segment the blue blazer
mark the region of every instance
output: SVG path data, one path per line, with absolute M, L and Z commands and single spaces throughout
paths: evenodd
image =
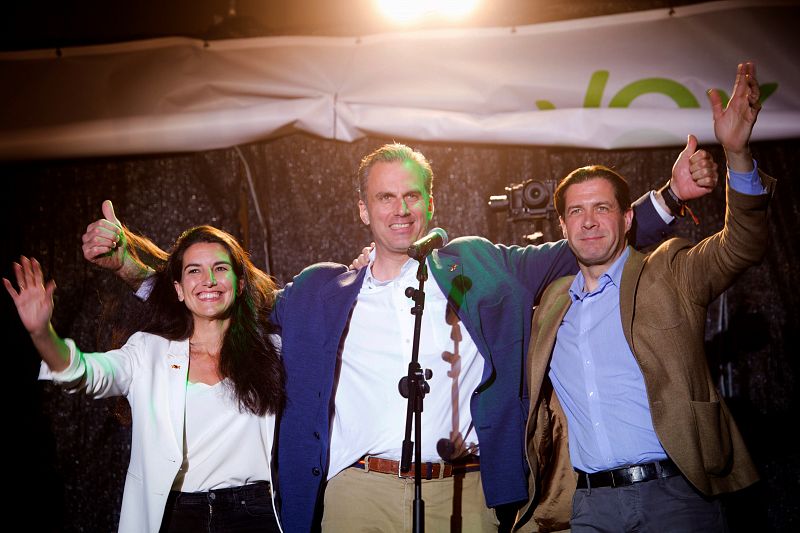
M 551 281 L 578 271 L 576 261 L 565 241 L 525 247 L 497 245 L 479 237 L 464 237 L 431 254 L 428 263 L 431 276 L 447 297 L 470 334 L 485 362 L 481 385 L 473 392 L 470 407 L 480 446 L 482 482 L 487 505 L 493 507 L 507 503 L 527 501 L 528 496 L 528 470 L 525 454 L 525 427 L 529 404 L 524 368 L 534 304 Z M 348 271 L 346 266 L 332 263 L 320 263 L 306 268 L 279 295 L 271 318 L 281 328 L 283 360 L 286 368 L 287 404 L 278 428 L 277 487 L 282 525 L 285 532 L 308 532 L 316 526 L 327 473 L 332 394 L 338 353 L 350 315 L 359 293 L 366 270 Z M 637 241 L 642 247 L 662 240 L 669 230 L 650 202 L 645 196 L 636 203 Z

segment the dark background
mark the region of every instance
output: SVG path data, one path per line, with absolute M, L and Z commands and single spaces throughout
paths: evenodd
M 358 36 L 403 29 L 384 18 L 376 8 L 374 0 L 145 0 L 130 1 L 109 0 L 27 0 L 13 5 L 0 20 L 0 49 L 21 50 L 106 43 L 178 35 L 199 38 L 233 38 L 275 35 L 303 35 Z M 457 23 L 430 17 L 415 24 L 415 28 L 458 26 L 468 27 L 511 26 L 659 8 L 668 10 L 672 7 L 701 3 L 696 0 L 481 0 L 471 16 Z
M 101 200 L 112 199 L 121 220 L 166 248 L 188 226 L 209 223 L 239 236 L 254 258 L 282 284 L 307 265 L 324 259 L 348 263 L 370 238 L 357 215 L 354 176 L 360 157 L 391 139 L 367 138 L 350 144 L 297 134 L 240 147 L 199 153 L 0 163 L 3 232 L 0 271 L 9 278 L 11 262 L 21 254 L 35 255 L 58 284 L 54 324 L 60 335 L 73 337 L 84 350 L 105 349 L 112 343 L 113 319 L 135 302 L 123 285 L 82 260 L 80 238 L 87 224 L 100 217 Z M 748 271 L 710 310 L 707 331 L 710 367 L 721 374 L 721 383 L 762 476 L 762 482 L 728 499 L 733 531 L 797 531 L 800 525 L 800 454 L 792 436 L 798 415 L 797 388 L 800 293 L 796 290 L 800 193 L 796 184 L 800 139 L 753 144 L 760 166 L 780 180 L 770 213 L 770 250 L 761 265 Z M 15 495 L 6 505 L 32 531 L 110 531 L 115 530 L 130 446 L 130 429 L 115 415 L 117 400 L 89 400 L 36 381 L 39 360 L 6 295 L 0 305 L 8 341 L 6 403 L 6 490 Z M 173 2 L 26 2 L 0 24 L 2 49 L 24 49 L 121 41 L 155 36 L 180 35 L 209 38 L 286 34 L 355 35 L 391 29 L 374 17 L 366 0 L 272 2 L 238 1 Z M 578 166 L 591 163 L 608 164 L 629 178 L 635 196 L 663 183 L 680 148 L 605 151 L 557 148 L 438 144 L 399 139 L 421 150 L 431 159 L 435 174 L 436 214 L 431 224 L 445 228 L 451 238 L 478 233 L 499 242 L 522 242 L 521 236 L 541 229 L 547 239 L 557 238 L 549 219 L 509 223 L 505 212 L 487 208 L 488 196 L 503 193 L 506 186 L 526 180 L 556 180 Z M 470 25 L 523 24 L 657 7 L 668 9 L 670 2 L 588 1 L 558 2 L 495 0 Z M 724 192 L 720 189 L 692 205 L 702 221 L 699 227 L 680 219 L 677 233 L 696 241 L 723 227 Z M 719 147 L 711 147 L 720 164 L 723 160 Z M 226 15 L 233 4 L 237 16 Z

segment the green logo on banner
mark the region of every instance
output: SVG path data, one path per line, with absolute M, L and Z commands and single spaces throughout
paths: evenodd
M 700 104 L 695 96 L 684 86 L 676 81 L 665 78 L 645 78 L 630 83 L 619 90 L 609 101 L 608 108 L 626 108 L 638 97 L 647 94 L 661 94 L 670 98 L 674 101 L 678 108 L 699 108 Z M 589 81 L 583 104 L 583 108 L 600 108 L 603 95 L 609 76 L 609 71 L 599 70 L 593 73 Z M 760 102 L 762 103 L 777 90 L 778 83 L 766 83 L 760 85 Z M 556 108 L 552 102 L 545 100 L 537 100 L 536 105 L 539 110 L 551 110 Z M 725 106 L 730 97 L 724 90 L 717 89 Z

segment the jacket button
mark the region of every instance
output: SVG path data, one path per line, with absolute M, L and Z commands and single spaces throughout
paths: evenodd
M 314 476 L 318 476 L 322 473 L 321 472 L 320 468 L 316 467 L 313 467 L 312 469 L 312 473 Z
M 319 440 L 320 438 L 320 433 L 316 431 L 313 434 L 316 439 Z

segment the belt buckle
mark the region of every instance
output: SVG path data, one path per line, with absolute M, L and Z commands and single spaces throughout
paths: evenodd
M 646 480 L 647 474 L 645 467 L 642 465 L 637 465 L 629 469 L 630 479 L 630 483 L 632 484 L 640 482 Z
M 424 468 L 423 473 L 425 473 L 424 477 L 420 474 L 422 478 L 426 480 L 433 479 L 444 479 L 446 473 L 445 469 L 446 465 L 445 461 L 441 460 L 435 463 L 431 462 L 420 463 L 422 464 L 420 466 Z M 414 478 L 416 474 L 416 462 L 411 463 L 408 472 L 404 474 L 401 470 L 401 461 L 398 461 L 398 469 L 397 474 L 398 478 Z M 436 465 L 439 465 L 439 472 L 437 476 L 432 475 Z

